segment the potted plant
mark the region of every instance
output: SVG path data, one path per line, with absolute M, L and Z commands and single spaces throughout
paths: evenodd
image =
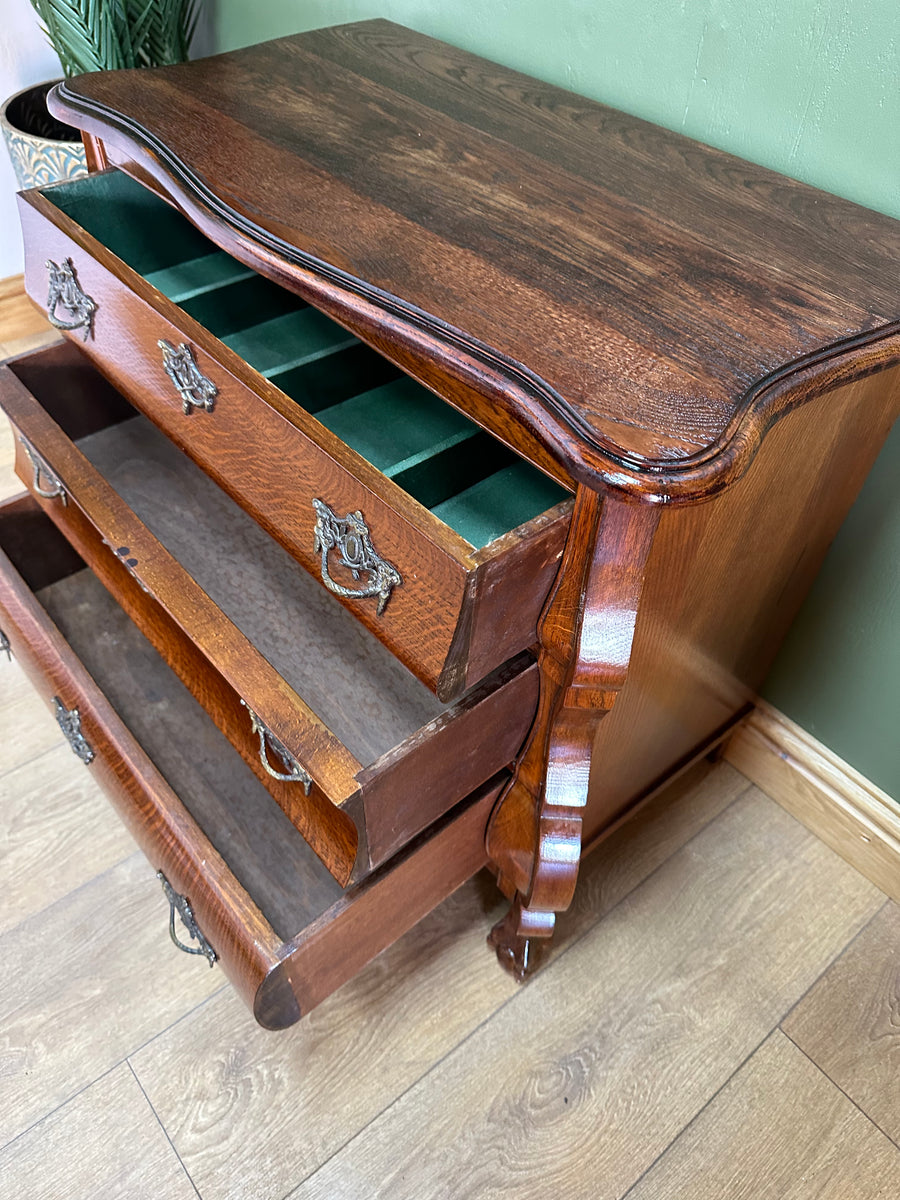
M 59 56 L 64 75 L 70 76 L 88 71 L 163 65 L 186 60 L 196 25 L 200 0 L 31 0 L 48 39 Z M 0 110 L 0 122 L 19 185 L 24 188 L 38 186 L 60 179 L 74 178 L 86 171 L 84 155 L 78 131 L 56 120 L 47 111 L 45 97 L 56 81 L 29 87 L 9 98 Z

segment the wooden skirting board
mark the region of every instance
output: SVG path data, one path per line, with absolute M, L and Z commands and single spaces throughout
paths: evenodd
M 724 753 L 728 761 L 889 896 L 900 902 L 900 805 L 818 741 L 779 712 L 762 702 L 739 728 Z

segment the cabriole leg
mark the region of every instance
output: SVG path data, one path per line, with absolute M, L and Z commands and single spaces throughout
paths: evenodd
M 509 912 L 488 937 L 501 963 L 522 981 L 538 963 L 540 945 L 553 935 L 556 913 L 567 909 L 573 897 L 580 860 L 583 810 L 587 800 L 592 744 L 598 721 L 610 710 L 626 678 L 645 567 L 660 512 L 655 507 L 630 505 L 580 486 L 561 566 L 539 623 L 541 690 L 537 715 L 510 784 L 496 806 L 487 831 L 487 850 L 502 890 L 513 901 Z

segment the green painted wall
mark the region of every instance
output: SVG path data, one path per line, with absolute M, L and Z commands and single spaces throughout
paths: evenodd
M 900 218 L 900 8 L 895 0 L 635 0 L 464 0 L 441 4 L 434 0 L 272 0 L 249 6 L 242 0 L 217 0 L 214 11 L 214 44 L 221 50 L 333 23 L 382 16 L 620 108 Z M 900 428 L 896 429 L 835 544 L 766 686 L 767 698 L 893 796 L 900 797 L 900 508 L 895 485 L 900 475 Z

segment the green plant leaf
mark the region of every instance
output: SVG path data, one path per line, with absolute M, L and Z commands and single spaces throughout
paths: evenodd
M 39 17 L 45 34 L 59 56 L 63 71 L 68 76 L 86 71 L 160 65 L 186 60 L 199 14 L 199 0 L 30 0 Z

